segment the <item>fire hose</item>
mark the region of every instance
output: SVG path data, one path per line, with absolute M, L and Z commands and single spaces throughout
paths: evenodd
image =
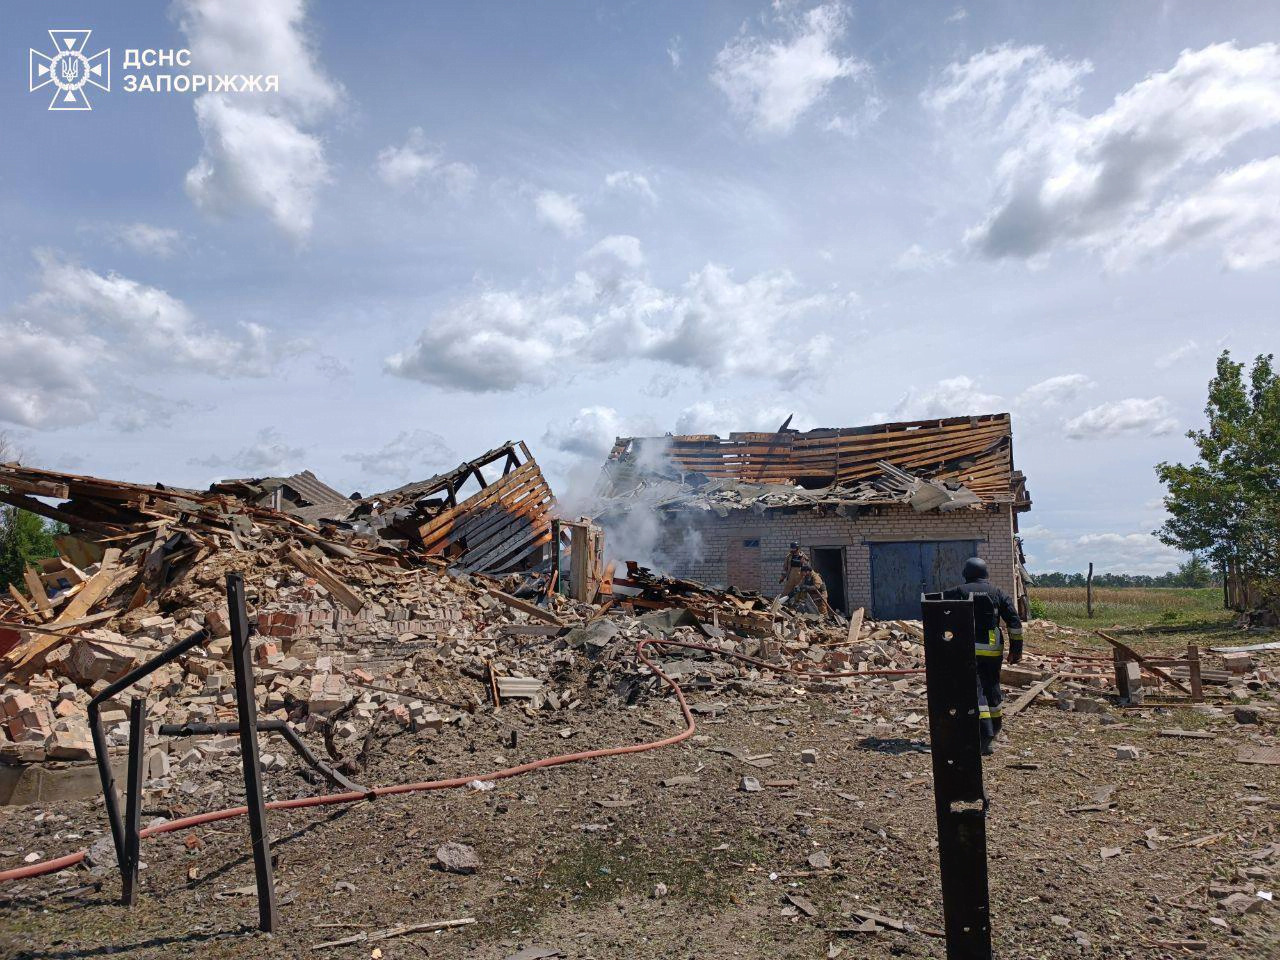
M 723 650 L 708 644 L 666 639 L 645 638 L 636 642 L 636 657 L 672 690 L 678 701 L 686 727 L 672 736 L 653 741 L 556 755 L 483 774 L 411 783 L 385 785 L 363 790 L 267 802 L 267 810 L 290 810 L 354 802 L 403 794 L 464 787 L 476 781 L 496 781 L 538 770 L 586 760 L 651 751 L 683 742 L 695 734 L 696 724 L 681 687 L 645 655 L 645 648 L 652 645 L 676 647 L 705 651 L 748 663 L 773 672 L 818 679 L 913 675 L 925 673 L 924 669 L 902 669 L 833 672 L 809 670 L 792 665 L 782 665 Z M 245 815 L 248 807 L 238 806 L 167 821 L 141 830 L 140 837 L 145 838 Z M 84 862 L 89 855 L 86 849 L 71 854 L 0 872 L 0 882 L 19 880 L 55 873 Z

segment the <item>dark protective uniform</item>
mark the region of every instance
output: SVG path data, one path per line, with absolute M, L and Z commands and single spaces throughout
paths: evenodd
M 989 601 L 975 606 L 975 653 L 983 753 L 991 753 L 991 743 L 1002 727 L 1002 696 L 1000 676 L 1004 653 L 1004 642 L 1001 620 L 1007 628 L 1009 640 L 1009 658 L 1011 663 L 1020 662 L 1022 655 L 1022 625 L 1014 603 L 1005 593 L 989 581 L 985 563 L 975 558 L 966 562 L 964 570 L 965 582 L 948 593 L 961 596 L 981 595 Z

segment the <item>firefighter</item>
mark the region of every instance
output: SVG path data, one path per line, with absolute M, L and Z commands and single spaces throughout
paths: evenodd
M 982 748 L 983 756 L 994 753 L 993 741 L 1000 732 L 1002 724 L 1002 696 L 1000 674 L 1004 651 L 1003 635 L 1000 621 L 1004 621 L 1009 637 L 1009 664 L 1017 664 L 1022 658 L 1022 625 L 1015 606 L 1008 595 L 990 582 L 987 564 L 981 558 L 973 557 L 966 561 L 963 570 L 964 583 L 952 592 L 961 596 L 980 594 L 989 598 L 991 605 L 989 615 L 979 614 L 976 626 L 975 647 Z
M 812 607 L 813 611 L 821 615 L 830 615 L 830 609 L 826 585 L 819 575 L 814 571 L 807 558 L 802 557 L 799 564 L 799 581 L 787 595 L 787 602 L 797 609 L 803 610 L 807 607 Z
M 803 568 L 808 565 L 808 561 L 798 541 L 791 541 L 790 550 L 784 561 L 783 570 L 779 581 L 782 585 L 782 595 L 789 595 L 803 579 Z

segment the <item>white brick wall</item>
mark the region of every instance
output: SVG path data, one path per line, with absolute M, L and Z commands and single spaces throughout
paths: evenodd
M 978 541 L 978 553 L 989 565 L 992 581 L 1012 597 L 1014 593 L 1015 561 L 1011 505 L 999 505 L 976 511 L 965 510 L 948 513 L 918 513 L 907 506 L 874 507 L 867 515 L 851 518 L 804 513 L 735 511 L 722 519 L 713 513 L 686 513 L 677 520 L 663 522 L 656 552 L 666 560 L 669 574 L 719 586 L 726 586 L 726 560 L 731 540 L 760 539 L 761 572 L 759 585 L 742 585 L 772 596 L 779 592 L 778 580 L 790 541 L 796 540 L 806 547 L 844 547 L 846 552 L 846 593 L 850 608 L 871 606 L 870 542 L 969 539 Z M 687 535 L 692 527 L 698 536 Z

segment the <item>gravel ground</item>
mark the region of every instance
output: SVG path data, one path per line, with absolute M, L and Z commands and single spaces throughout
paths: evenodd
M 506 958 L 529 946 L 563 958 L 942 957 L 935 831 L 924 702 L 919 693 L 825 694 L 779 684 L 745 693 L 703 693 L 690 700 L 724 708 L 700 717 L 698 737 L 670 749 L 535 772 L 485 790 L 455 790 L 270 815 L 282 928 L 271 937 L 257 932 L 246 822 L 232 820 L 144 841 L 140 903 L 133 911 L 118 905 L 118 877 L 80 869 L 0 888 L 0 956 L 29 958 L 138 957 Z M 1008 958 L 1188 956 L 1254 958 L 1280 957 L 1280 906 L 1259 900 L 1253 913 L 1235 914 L 1219 899 L 1232 888 L 1280 888 L 1280 767 L 1236 763 L 1238 744 L 1276 744 L 1277 703 L 1263 698 L 1261 727 L 1183 707 L 1076 713 L 1039 702 L 1015 719 L 1000 750 L 987 764 L 992 911 L 997 956 Z M 611 705 L 532 718 L 513 708 L 476 716 L 464 730 L 394 736 L 377 752 L 365 782 L 386 783 L 479 773 L 554 753 L 657 738 L 680 728 L 673 701 L 647 700 L 630 709 Z M 97 838 L 105 825 L 100 804 L 86 801 L 0 810 L 0 867 L 16 866 L 31 852 L 58 856 Z M 235 758 L 196 778 L 202 793 L 156 798 L 143 820 L 237 803 Z M 393 925 L 473 917 L 472 926 L 317 951 L 314 944 Z M 474 875 L 449 874 L 435 867 L 435 850 L 449 840 L 474 846 L 483 863 Z M 315 793 L 291 767 L 268 775 L 273 798 Z M 907 922 L 914 929 L 855 932 L 861 910 Z M 1160 736 L 1167 729 L 1204 730 L 1213 740 Z M 1138 760 L 1116 760 L 1116 745 L 1137 746 Z M 1194 954 L 1166 944 L 1184 939 L 1205 944 Z M 738 789 L 744 775 L 765 784 L 758 793 Z

